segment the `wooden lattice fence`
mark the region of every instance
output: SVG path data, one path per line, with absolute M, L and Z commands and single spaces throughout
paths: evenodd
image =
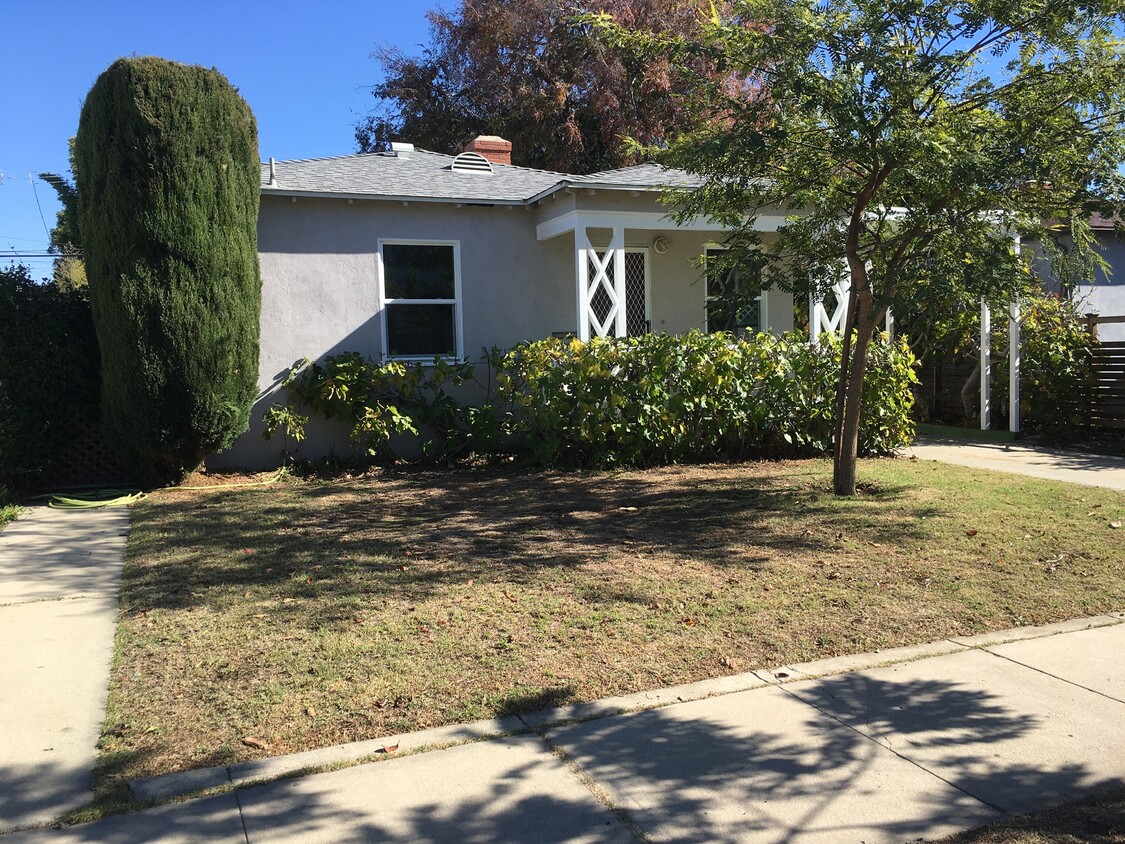
M 34 486 L 41 490 L 54 490 L 93 486 L 121 486 L 130 484 L 134 479 L 125 462 L 109 444 L 100 423 L 88 420 L 77 418 L 67 423 L 64 436 L 60 438 L 64 444 L 51 459 L 50 463 L 36 480 Z

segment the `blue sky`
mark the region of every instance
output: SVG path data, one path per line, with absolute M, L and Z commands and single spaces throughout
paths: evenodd
M 46 248 L 47 236 L 36 203 L 36 191 L 47 226 L 52 226 L 58 209 L 53 189 L 36 179 L 34 192 L 27 174 L 67 171 L 67 139 L 74 136 L 83 99 L 99 74 L 118 56 L 155 55 L 182 62 L 217 67 L 238 88 L 257 116 L 261 156 L 282 159 L 354 153 L 353 126 L 373 103 L 368 88 L 378 80 L 379 68 L 369 55 L 376 45 L 392 44 L 415 54 L 429 37 L 425 12 L 439 4 L 438 0 L 341 0 L 256 2 L 203 0 L 128 2 L 121 0 L 5 0 L 0 6 L 0 86 L 4 104 L 0 144 L 0 264 L 5 252 Z M 50 260 L 26 261 L 37 278 L 50 274 Z

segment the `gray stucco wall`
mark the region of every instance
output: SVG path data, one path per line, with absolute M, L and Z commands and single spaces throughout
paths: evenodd
M 1125 239 L 1110 231 L 1098 231 L 1097 236 L 1099 254 L 1109 266 L 1109 273 L 1099 270 L 1093 283 L 1075 285 L 1072 297 L 1080 313 L 1085 314 L 1095 313 L 1104 316 L 1125 316 Z M 1060 284 L 1053 274 L 1049 265 L 1035 245 L 1030 244 L 1036 255 L 1034 263 L 1035 270 L 1044 278 L 1044 286 L 1049 290 L 1056 293 L 1060 292 Z M 1105 342 L 1125 341 L 1125 324 L 1108 324 L 1097 327 L 1099 339 Z M 1069 241 L 1064 239 L 1063 246 L 1069 245 Z
M 1108 275 L 1099 271 L 1096 284 L 1077 286 L 1074 295 L 1082 313 L 1096 313 L 1102 316 L 1125 316 L 1125 239 L 1112 232 L 1100 232 L 1098 238 L 1101 254 L 1112 270 Z M 1125 341 L 1125 324 L 1109 324 L 1098 326 L 1098 337 L 1102 342 Z
M 460 250 L 463 351 L 470 360 L 479 358 L 482 348 L 503 347 L 576 330 L 577 316 L 573 233 L 538 242 L 535 227 L 549 209 L 537 209 L 392 202 L 263 196 L 259 221 L 259 253 L 263 281 L 259 397 L 253 412 L 251 429 L 230 450 L 207 461 L 213 468 L 278 466 L 284 445 L 281 435 L 268 442 L 261 435 L 261 416 L 272 403 L 281 399 L 279 384 L 294 363 L 352 350 L 379 359 L 383 347 L 377 255 L 380 239 L 457 241 Z M 648 248 L 659 234 L 668 240 L 671 248 L 662 256 L 648 250 L 652 330 L 674 334 L 705 326 L 705 291 L 698 262 L 705 246 L 717 237 L 707 232 L 626 230 L 626 246 Z M 352 454 L 345 429 L 321 421 L 309 425 L 309 438 L 296 452 L 312 460 L 331 454 Z M 770 290 L 768 310 L 773 331 L 792 330 L 792 300 L 788 294 Z M 610 195 L 613 204 L 655 211 L 655 198 Z M 573 196 L 553 202 L 556 213 L 575 207 Z

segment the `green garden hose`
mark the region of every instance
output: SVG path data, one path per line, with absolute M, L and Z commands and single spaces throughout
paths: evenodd
M 147 497 L 146 493 L 136 490 L 105 489 L 88 493 L 74 494 L 63 494 L 59 493 L 42 496 L 48 499 L 48 507 L 55 509 L 78 510 L 98 509 L 117 506 L 127 506 L 142 500 Z
M 105 489 L 82 493 L 51 493 L 36 497 L 48 500 L 48 507 L 53 509 L 80 510 L 98 509 L 117 506 L 128 506 L 143 500 L 149 496 L 145 492 L 133 489 Z M 217 485 L 178 487 L 171 488 L 167 491 L 187 492 L 243 488 L 269 485 L 277 482 L 283 478 L 286 473 L 284 468 L 268 479 L 259 481 Z

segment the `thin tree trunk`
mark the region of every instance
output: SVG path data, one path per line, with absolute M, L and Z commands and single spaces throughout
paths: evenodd
M 868 294 L 857 296 L 858 315 L 856 319 L 854 348 L 848 374 L 844 407 L 838 428 L 838 441 L 836 445 L 833 478 L 834 493 L 839 496 L 854 496 L 856 492 L 856 463 L 858 452 L 858 435 L 862 409 L 862 389 L 878 314 L 874 310 L 872 297 Z
M 849 369 L 851 361 L 851 350 L 857 302 L 854 283 L 849 292 L 845 313 L 843 317 L 843 332 L 840 370 L 837 384 L 834 423 L 833 455 L 834 465 L 839 463 L 843 428 L 844 411 L 846 406 L 847 386 L 849 382 Z

